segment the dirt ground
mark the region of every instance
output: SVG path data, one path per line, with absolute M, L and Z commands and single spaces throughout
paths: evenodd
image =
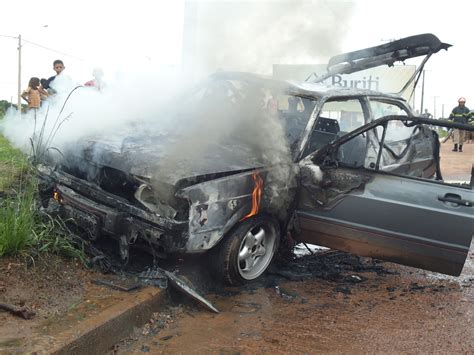
M 179 297 L 173 297 L 175 303 L 162 313 L 153 315 L 149 323 L 132 337 L 117 345 L 114 353 L 231 353 L 458 353 L 463 354 L 474 353 L 474 242 L 461 277 L 450 277 L 389 263 L 379 262 L 338 252 L 332 252 L 311 256 L 306 256 L 283 268 L 274 269 L 258 284 L 245 288 L 231 288 L 210 292 L 207 296 L 220 311 L 219 315 L 214 314 L 188 302 L 183 306 L 178 303 Z
M 444 181 L 469 181 L 470 179 L 472 167 L 474 166 L 474 143 L 463 144 L 463 152 L 452 152 L 453 144 L 450 139 L 448 142 L 441 144 L 441 169 Z
M 45 320 L 51 319 L 66 312 L 75 302 L 79 301 L 84 293 L 84 284 L 95 275 L 74 261 L 68 261 L 56 256 L 45 256 L 40 260 L 36 260 L 34 265 L 30 259 L 16 258 L 0 258 L 0 302 L 9 304 L 19 307 L 25 307 L 35 313 L 35 317 L 29 320 L 25 320 L 0 310 L 0 350 L 11 343 L 19 343 L 22 339 L 31 335 L 32 329 Z

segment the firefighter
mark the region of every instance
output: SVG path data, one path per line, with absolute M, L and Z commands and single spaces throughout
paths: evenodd
M 453 122 L 467 124 L 470 120 L 470 111 L 465 105 L 466 99 L 462 96 L 458 101 L 458 106 L 453 109 L 449 117 Z M 462 152 L 463 143 L 464 143 L 466 131 L 455 129 L 453 131 L 454 142 L 454 146 L 453 151 L 458 152 L 456 151 Z
M 466 141 L 469 141 L 471 144 L 474 140 L 474 131 L 469 131 L 467 132 L 466 133 Z M 471 111 L 470 114 L 469 119 L 469 123 L 470 125 L 474 125 L 474 111 Z

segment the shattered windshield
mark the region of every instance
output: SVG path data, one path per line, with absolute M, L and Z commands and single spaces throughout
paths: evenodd
M 262 82 L 252 82 L 241 80 L 212 80 L 197 90 L 186 99 L 187 103 L 180 109 L 177 120 L 187 122 L 186 130 L 195 125 L 199 125 L 203 131 L 224 133 L 218 136 L 228 142 L 245 141 L 249 143 L 256 143 L 253 139 L 248 140 L 247 137 L 256 135 L 256 130 L 260 130 L 259 135 L 266 134 L 266 139 L 270 138 L 290 148 L 295 146 L 304 131 L 316 104 L 316 100 L 289 94 L 281 84 Z

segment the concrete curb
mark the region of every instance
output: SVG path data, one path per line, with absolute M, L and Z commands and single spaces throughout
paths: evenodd
M 143 325 L 150 319 L 153 312 L 159 311 L 165 300 L 165 292 L 157 288 L 149 287 L 131 294 L 124 300 L 104 310 L 99 314 L 85 320 L 73 328 L 60 333 L 55 336 L 40 340 L 35 346 L 34 352 L 39 353 L 58 354 L 102 354 L 107 351 L 115 344 L 132 333 L 135 327 L 139 327 Z

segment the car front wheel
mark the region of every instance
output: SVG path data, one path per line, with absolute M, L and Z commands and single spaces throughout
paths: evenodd
M 264 216 L 258 216 L 246 220 L 240 223 L 237 227 L 230 231 L 213 251 L 212 260 L 212 266 L 214 274 L 220 278 L 226 283 L 232 285 L 240 285 L 256 279 L 268 268 L 277 249 L 279 240 L 278 225 L 274 219 Z

